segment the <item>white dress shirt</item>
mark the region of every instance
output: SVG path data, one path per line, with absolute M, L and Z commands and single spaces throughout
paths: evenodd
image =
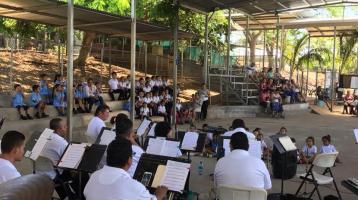
M 150 194 L 146 187 L 139 182 L 131 178 L 128 172 L 120 168 L 105 166 L 103 168 L 93 173 L 84 189 L 84 195 L 87 200 L 141 200 L 156 200 L 156 197 Z
M 214 174 L 215 184 L 216 188 L 221 185 L 227 185 L 249 187 L 266 189 L 270 189 L 272 186 L 270 175 L 263 161 L 257 158 L 250 155 L 248 151 L 242 150 L 233 150 L 230 154 L 220 159 L 216 165 Z
M 50 138 L 50 140 L 48 140 L 42 152 L 41 151 L 41 156 L 45 157 L 51 160 L 53 164 L 53 165 L 57 165 L 58 162 L 66 149 L 67 145 L 68 147 L 68 142 L 62 137 L 59 135 L 55 133 L 53 133 Z M 50 171 L 45 173 L 52 179 L 54 179 L 56 176 L 56 172 L 54 171 Z
M 86 134 L 88 141 L 88 142 L 93 143 L 95 142 L 100 132 L 103 127 L 106 127 L 105 122 L 101 119 L 98 117 L 96 116 L 92 118 L 88 125 L 87 132 L 86 130 Z
M 109 85 L 111 90 L 117 90 L 118 88 L 118 80 L 116 79 L 110 79 L 108 82 Z
M 135 172 L 141 156 L 144 152 L 145 153 L 142 149 L 142 148 L 137 145 L 132 145 L 132 150 L 134 154 L 132 158 L 132 164 L 128 171 L 128 173 L 129 173 L 131 177 L 133 177 Z
M 12 179 L 14 179 L 21 176 L 20 174 L 15 167 L 11 162 L 5 159 L 0 158 L 0 184 Z
M 159 105 L 158 108 L 158 112 L 161 113 L 166 113 L 166 109 L 164 105 Z
M 247 135 L 247 138 L 250 139 L 256 140 L 256 138 L 254 134 L 250 132 L 246 131 L 246 129 L 242 128 L 236 128 L 236 129 L 229 131 L 226 132 L 222 135 L 225 136 L 229 136 L 229 137 L 235 133 L 240 132 L 241 132 Z

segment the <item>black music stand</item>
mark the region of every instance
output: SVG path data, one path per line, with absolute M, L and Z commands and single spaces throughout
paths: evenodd
M 147 173 L 151 173 L 152 175 L 148 183 L 147 189 L 151 192 L 150 193 L 154 194 L 156 189 L 151 187 L 152 183 L 153 183 L 157 168 L 160 165 L 166 165 L 168 160 L 186 163 L 191 163 L 190 161 L 182 158 L 177 158 L 164 156 L 147 154 L 145 153 L 146 154 L 142 154 L 138 164 L 134 175 L 133 178 L 138 181 L 141 182 L 143 176 L 147 171 Z M 185 184 L 184 190 L 186 191 L 190 190 L 189 189 L 190 170 Z M 180 193 L 173 191 L 169 191 L 177 195 L 181 195 Z
M 5 120 L 5 118 L 2 118 L 0 121 L 0 129 L 1 129 Z
M 274 148 L 276 148 L 280 155 L 284 154 L 284 160 L 282 168 L 281 181 L 281 192 L 278 194 L 271 194 L 274 196 L 279 196 L 281 200 L 282 199 L 285 199 L 284 191 L 284 187 L 285 173 L 287 166 L 287 152 L 296 151 L 297 151 L 297 148 L 288 150 L 288 147 L 284 144 L 281 143 L 280 138 L 286 137 L 289 138 L 289 142 L 291 142 L 293 146 L 294 145 L 292 142 L 290 137 L 286 136 L 271 135 L 270 137 L 273 143 Z M 288 145 L 290 145 L 289 143 Z
M 98 168 L 98 166 L 107 148 L 107 145 L 93 144 L 89 147 L 86 147 L 85 151 L 77 168 L 67 168 L 58 166 L 60 162 L 65 154 L 70 144 L 66 147 L 66 148 L 57 165 L 57 169 L 58 168 L 77 171 L 79 174 L 79 199 L 83 198 L 82 197 L 82 173 L 91 173 L 95 172 Z
M 220 136 L 219 138 L 218 145 L 217 154 L 217 158 L 218 160 L 223 157 L 225 156 L 224 141 L 225 140 L 227 139 L 230 140 L 231 136 Z
M 107 127 L 103 127 L 100 132 L 95 142 L 95 144 L 100 144 L 101 142 L 101 138 L 103 134 L 105 134 L 106 131 L 114 132 L 115 133 L 115 131 L 114 131 L 110 128 Z M 108 145 L 110 144 L 105 144 Z
M 182 144 L 184 137 L 186 133 L 187 132 L 179 131 L 178 130 L 178 135 L 180 143 L 180 148 L 183 152 L 187 153 L 188 159 L 189 161 L 190 159 L 190 153 L 193 152 L 202 153 L 205 147 L 206 134 L 204 133 L 198 133 L 199 135 L 197 142 L 197 144 L 195 150 L 192 150 L 182 149 Z

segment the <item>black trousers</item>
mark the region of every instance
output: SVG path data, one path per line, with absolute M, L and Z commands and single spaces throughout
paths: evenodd
M 205 101 L 203 101 L 201 109 L 201 119 L 204 120 L 206 119 L 207 115 L 207 110 L 209 105 L 209 101 L 207 100 Z
M 109 93 L 111 100 L 114 101 L 115 100 L 114 95 L 114 93 L 119 93 L 120 94 L 118 98 L 119 101 L 120 99 L 123 94 L 122 90 L 118 89 L 115 90 L 110 90 Z
M 83 172 L 81 175 L 81 188 L 79 188 L 79 173 L 70 171 L 68 170 L 64 170 L 62 174 L 58 175 L 54 180 L 55 184 L 56 184 L 60 185 L 55 188 L 55 189 L 61 199 L 66 199 L 64 198 L 69 197 L 70 200 L 72 199 L 76 199 L 75 195 L 76 196 L 78 197 L 80 192 L 82 193 L 82 199 L 84 199 L 83 191 L 89 179 L 89 175 L 88 174 Z M 75 194 L 73 194 L 71 190 L 68 186 L 69 186 L 74 190 Z M 66 182 L 70 182 L 70 184 L 62 184 Z

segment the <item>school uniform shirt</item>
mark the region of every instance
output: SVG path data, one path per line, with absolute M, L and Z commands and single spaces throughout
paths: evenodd
M 123 81 L 119 81 L 118 84 L 118 88 L 121 89 L 126 89 L 127 86 L 125 82 Z
M 334 145 L 328 144 L 330 145 L 324 146 L 326 145 L 321 146 L 320 153 L 332 153 L 337 152 L 337 151 Z
M 150 80 L 149 83 L 151 87 L 154 87 L 156 83 L 156 80 Z
M 41 151 L 41 156 L 45 157 L 51 160 L 54 165 L 57 165 L 67 146 L 68 146 L 68 142 L 62 137 L 59 135 L 55 133 L 53 133 L 48 141 L 45 146 L 42 152 Z M 54 179 L 56 176 L 56 172 L 54 170 L 45 173 L 52 179 Z
M 15 109 L 18 106 L 23 106 L 24 104 L 24 97 L 22 92 L 17 92 L 13 95 L 12 100 L 12 105 Z
M 165 106 L 161 105 L 159 105 L 158 108 L 158 112 L 161 113 L 166 113 L 166 109 Z
M 94 143 L 96 140 L 100 132 L 103 127 L 106 127 L 105 122 L 101 119 L 98 117 L 96 116 L 92 118 L 88 125 L 87 132 L 86 130 L 86 135 L 89 141 L 88 142 Z
M 270 175 L 266 167 L 266 166 L 262 160 L 250 155 L 248 151 L 242 150 L 233 150 L 230 154 L 220 159 L 216 165 L 214 175 L 214 179 L 215 187 L 222 185 L 242 186 L 247 187 L 259 188 L 269 190 L 272 186 Z
M 177 102 L 176 107 L 177 111 L 180 111 L 182 108 L 183 107 L 182 104 L 178 103 Z
M 250 132 L 246 131 L 246 129 L 242 128 L 236 128 L 236 129 L 229 131 L 225 132 L 223 136 L 230 136 L 234 134 L 235 133 L 239 132 L 243 132 L 248 138 L 249 139 L 255 140 L 256 138 L 254 134 Z
M 160 97 L 158 96 L 154 96 L 153 95 L 152 100 L 155 104 L 158 104 L 160 101 Z
M 145 153 L 140 146 L 136 145 L 132 145 L 133 156 L 132 157 L 132 164 L 130 168 L 128 169 L 128 173 L 129 173 L 131 177 L 133 177 L 135 172 L 141 156 L 144 152 Z
M 40 94 L 44 96 L 47 96 L 49 93 L 48 86 L 45 80 L 40 80 L 39 84 L 40 88 Z
M 143 88 L 143 92 L 147 93 L 150 92 L 151 92 L 152 88 L 151 86 L 144 86 Z
M 84 195 L 87 200 L 142 200 L 156 200 L 156 197 L 150 194 L 146 187 L 139 182 L 133 179 L 129 174 L 129 173 L 122 169 L 108 166 L 104 166 L 103 168 L 99 170 L 92 174 L 84 190 Z
M 86 85 L 84 88 L 84 97 L 88 98 L 89 97 L 95 97 L 95 94 L 99 92 L 97 92 L 97 87 L 94 85 L 88 86 L 90 85 Z
M 140 110 L 141 115 L 145 116 L 149 116 L 149 113 L 150 111 L 148 107 L 146 108 L 142 107 Z
M 110 79 L 108 82 L 108 84 L 111 90 L 117 90 L 118 88 L 118 80 L 116 79 Z
M 5 159 L 1 158 L 0 159 L 0 184 L 10 180 L 13 179 L 17 178 L 21 176 L 20 174 L 15 167 L 11 162 Z
M 317 148 L 314 144 L 312 147 L 309 147 L 306 145 L 305 144 L 302 150 L 302 151 L 304 155 L 304 156 L 309 157 L 313 157 L 316 153 L 317 155 Z
M 53 101 L 53 105 L 56 107 L 65 107 L 65 103 L 64 100 L 65 102 L 64 96 L 65 98 L 65 93 L 63 92 L 55 92 L 54 98 Z
M 144 97 L 144 99 L 143 99 L 145 103 L 150 104 L 152 102 L 152 98 L 150 97 Z
M 30 101 L 29 103 L 31 107 L 34 107 L 39 104 L 42 99 L 41 100 L 41 96 L 40 93 L 32 92 L 30 97 Z

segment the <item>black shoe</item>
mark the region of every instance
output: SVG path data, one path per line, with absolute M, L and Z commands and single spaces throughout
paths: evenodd
M 27 117 L 23 115 L 20 115 L 20 119 L 23 120 L 27 120 Z
M 27 119 L 32 120 L 33 119 L 28 113 L 27 115 Z
M 50 116 L 45 113 L 42 113 L 42 118 L 46 118 Z
M 34 116 L 38 119 L 40 119 L 41 118 L 39 113 L 37 111 L 36 114 Z
M 73 110 L 73 114 L 77 114 L 78 112 L 74 107 Z

